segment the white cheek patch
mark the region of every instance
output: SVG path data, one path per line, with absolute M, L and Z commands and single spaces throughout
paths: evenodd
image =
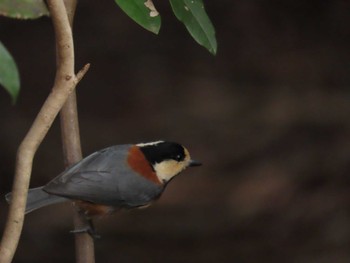
M 153 167 L 156 173 L 156 174 L 160 181 L 166 182 L 168 181 L 175 176 L 185 169 L 188 165 L 189 164 L 185 161 L 181 162 L 177 162 L 173 160 L 168 160 L 170 161 L 164 161 L 160 163 L 156 163 Z

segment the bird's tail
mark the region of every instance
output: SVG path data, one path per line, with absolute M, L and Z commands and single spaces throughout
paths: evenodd
M 28 213 L 45 206 L 49 205 L 64 202 L 69 200 L 66 198 L 46 193 L 43 189 L 43 187 L 37 187 L 39 188 L 35 188 L 29 189 L 28 194 L 26 206 L 25 213 Z M 12 193 L 8 193 L 5 197 L 8 203 L 12 202 L 11 201 Z

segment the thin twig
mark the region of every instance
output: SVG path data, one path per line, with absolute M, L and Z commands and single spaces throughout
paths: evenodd
M 62 1 L 52 0 L 47 0 L 50 9 L 55 31 L 58 50 L 58 55 L 63 63 L 57 68 L 55 82 L 51 92 L 43 105 L 26 136 L 19 147 L 17 154 L 16 166 L 13 186 L 12 191 L 12 198 L 0 248 L 0 263 L 11 263 L 18 244 L 23 225 L 25 208 L 32 167 L 33 159 L 38 148 L 47 133 L 59 111 L 79 81 L 87 71 L 89 66 L 85 66 L 78 75 L 79 78 L 74 75 L 74 59 L 72 34 L 64 5 Z

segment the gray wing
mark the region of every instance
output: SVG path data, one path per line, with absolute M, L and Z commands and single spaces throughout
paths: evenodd
M 156 185 L 134 172 L 131 172 L 127 165 L 127 152 L 131 145 L 119 145 L 110 147 L 94 153 L 84 159 L 66 170 L 47 184 L 43 189 L 48 193 L 73 199 L 77 199 L 105 205 L 109 205 L 119 207 L 133 207 L 145 205 L 160 195 L 163 190 L 163 187 Z

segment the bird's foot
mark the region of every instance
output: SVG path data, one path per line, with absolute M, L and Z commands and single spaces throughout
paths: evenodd
M 101 238 L 101 235 L 97 234 L 95 230 L 94 226 L 91 220 L 89 220 L 88 223 L 88 225 L 82 228 L 78 229 L 71 230 L 70 233 L 76 234 L 87 233 L 94 239 L 98 239 Z
M 70 231 L 70 233 L 76 234 L 87 233 L 94 239 L 98 239 L 101 238 L 101 235 L 97 234 L 95 230 L 93 230 L 89 227 L 84 227 L 86 228 L 75 229 Z

